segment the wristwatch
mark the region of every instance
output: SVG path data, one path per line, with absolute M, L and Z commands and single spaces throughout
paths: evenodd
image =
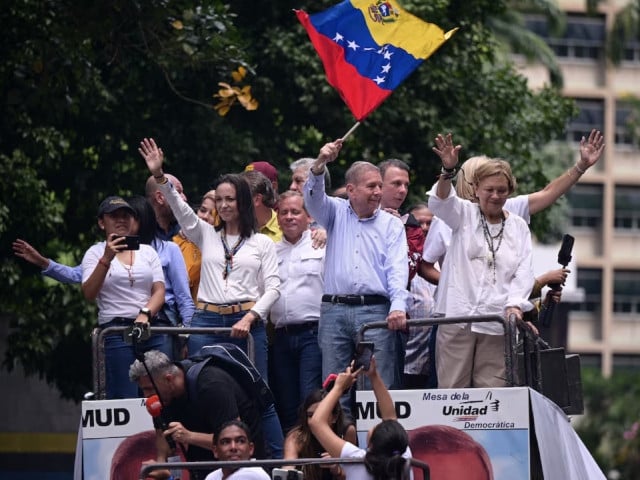
M 148 317 L 148 321 L 151 322 L 152 317 L 151 310 L 148 308 L 146 307 L 142 307 L 139 312 L 140 314 L 144 314 Z

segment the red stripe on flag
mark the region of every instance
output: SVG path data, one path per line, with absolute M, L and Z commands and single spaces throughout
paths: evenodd
M 355 67 L 345 61 L 344 48 L 332 40 L 317 32 L 311 23 L 306 12 L 297 10 L 296 15 L 305 28 L 315 48 L 323 63 L 326 75 L 329 82 L 338 92 L 357 120 L 361 121 L 366 117 L 391 94 L 392 90 L 382 89 L 374 81 L 359 74 Z

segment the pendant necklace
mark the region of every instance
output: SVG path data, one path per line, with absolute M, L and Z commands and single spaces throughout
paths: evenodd
M 233 257 L 238 251 L 244 243 L 244 239 L 240 234 L 238 239 L 231 249 L 229 247 L 226 238 L 226 232 L 223 228 L 221 238 L 224 249 L 225 257 L 225 265 L 222 274 L 223 279 L 226 281 L 233 267 Z
M 480 217 L 483 230 L 484 238 L 488 248 L 491 253 L 491 258 L 488 259 L 488 266 L 492 269 L 493 275 L 493 284 L 496 284 L 496 254 L 499 249 L 502 242 L 505 223 L 505 217 L 503 211 L 500 217 L 502 217 L 500 230 L 495 236 L 491 235 L 486 218 L 483 212 L 480 209 Z M 495 242 L 497 239 L 497 245 Z
M 131 249 L 130 254 L 130 263 L 131 264 L 127 265 L 123 263 L 122 264 L 126 271 L 127 270 L 130 286 L 131 287 L 133 287 L 135 280 L 132 273 L 133 267 L 133 252 Z

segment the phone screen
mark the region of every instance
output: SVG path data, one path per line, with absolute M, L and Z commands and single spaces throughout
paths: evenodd
M 368 371 L 370 367 L 371 358 L 373 354 L 374 348 L 373 342 L 361 342 L 356 345 L 356 350 L 354 356 L 354 363 L 353 370 L 358 370 L 361 366 L 366 371 Z

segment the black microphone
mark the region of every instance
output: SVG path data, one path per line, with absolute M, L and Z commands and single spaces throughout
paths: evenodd
M 568 234 L 565 234 L 558 254 L 558 263 L 565 269 L 572 259 L 572 251 L 575 241 L 574 237 Z M 552 319 L 556 303 L 552 300 L 542 313 L 542 327 L 549 327 Z M 548 285 L 554 291 L 558 291 L 562 290 L 562 285 L 558 283 L 550 284 Z

